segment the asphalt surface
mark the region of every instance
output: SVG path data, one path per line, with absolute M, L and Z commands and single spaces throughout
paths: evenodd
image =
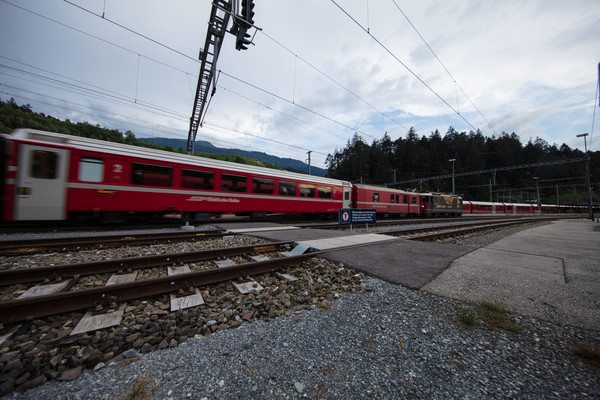
M 456 259 L 448 269 L 422 288 L 424 291 L 468 302 L 487 300 L 507 304 L 510 309 L 521 314 L 590 329 L 600 330 L 600 224 L 588 220 L 561 220 L 514 234 Z
M 359 247 L 327 251 L 326 258 L 392 283 L 471 303 L 477 303 L 484 300 L 506 304 L 509 309 L 522 314 L 600 331 L 600 224 L 584 219 L 569 219 L 531 228 L 505 238 L 485 247 L 454 245 L 398 239 Z M 361 234 L 356 232 L 309 229 L 289 229 L 251 232 L 245 233 L 276 241 L 303 241 Z M 264 223 L 256 225 L 257 229 L 277 227 L 275 224 Z M 223 224 L 224 228 L 235 229 L 237 225 Z M 248 228 L 247 224 L 239 227 Z

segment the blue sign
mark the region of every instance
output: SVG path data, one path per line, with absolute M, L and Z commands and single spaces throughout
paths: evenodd
M 359 224 L 363 223 L 367 224 L 376 222 L 376 210 L 372 209 L 339 209 L 338 219 L 340 224 Z

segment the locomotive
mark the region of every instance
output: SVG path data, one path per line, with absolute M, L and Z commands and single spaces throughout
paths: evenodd
M 463 211 L 462 199 L 458 196 L 438 193 L 422 193 L 369 185 L 353 184 L 347 181 L 240 164 L 125 144 L 31 129 L 18 129 L 8 135 L 0 135 L 0 166 L 3 172 L 0 184 L 0 212 L 3 221 L 120 220 L 133 217 L 176 217 L 185 220 L 197 220 L 227 214 L 255 216 L 290 213 L 334 217 L 340 208 L 362 208 L 375 209 L 379 215 L 418 216 L 460 216 Z

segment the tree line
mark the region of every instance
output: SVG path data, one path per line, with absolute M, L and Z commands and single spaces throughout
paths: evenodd
M 15 100 L 12 98 L 6 101 L 0 100 L 0 133 L 9 133 L 18 128 L 28 128 L 90 138 L 145 147 L 181 153 L 187 153 L 183 148 L 156 144 L 149 141 L 136 138 L 135 134 L 129 130 L 122 132 L 116 129 L 109 129 L 96 124 L 92 124 L 88 122 L 73 122 L 68 119 L 63 121 L 43 113 L 34 112 L 29 104 L 21 105 L 17 104 Z M 239 163 L 268 167 L 268 168 L 281 169 L 270 163 L 238 155 L 195 153 L 195 155 Z
M 404 137 L 393 141 L 386 132 L 380 140 L 374 140 L 370 145 L 357 133 L 343 148 L 327 156 L 328 176 L 353 182 L 380 185 L 389 185 L 400 181 L 415 180 L 415 182 L 401 184 L 401 188 L 428 191 L 452 192 L 452 178 L 428 180 L 428 178 L 441 175 L 452 174 L 453 163 L 456 174 L 551 161 L 564 161 L 585 157 L 584 153 L 563 143 L 559 148 L 556 144 L 551 145 L 541 138 L 530 139 L 524 146 L 517 134 L 503 132 L 498 136 L 485 137 L 480 131 L 458 132 L 451 126 L 443 136 L 437 129 L 428 136 L 419 135 L 412 126 Z M 524 202 L 536 199 L 539 187 L 541 201 L 547 204 L 587 204 L 586 168 L 584 161 L 554 165 L 455 177 L 455 188 L 457 193 L 470 200 Z M 598 187 L 598 177 L 600 173 L 600 152 L 590 152 L 590 167 L 592 186 Z M 597 188 L 593 193 L 594 203 L 597 203 L 599 192 Z

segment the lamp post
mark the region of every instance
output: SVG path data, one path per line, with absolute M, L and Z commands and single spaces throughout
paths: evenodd
M 536 182 L 537 203 L 538 212 L 541 213 L 541 204 L 539 190 L 539 177 L 533 177 L 533 178 Z
M 587 142 L 586 138 L 589 133 L 577 134 L 576 137 L 584 137 L 584 146 L 586 157 L 586 179 L 588 195 L 588 217 L 593 221 L 592 199 L 590 179 L 589 155 L 587 151 Z
M 452 162 L 452 194 L 454 194 L 456 193 L 455 188 L 455 171 L 454 162 L 457 160 L 453 158 L 454 159 L 450 159 L 449 162 Z

